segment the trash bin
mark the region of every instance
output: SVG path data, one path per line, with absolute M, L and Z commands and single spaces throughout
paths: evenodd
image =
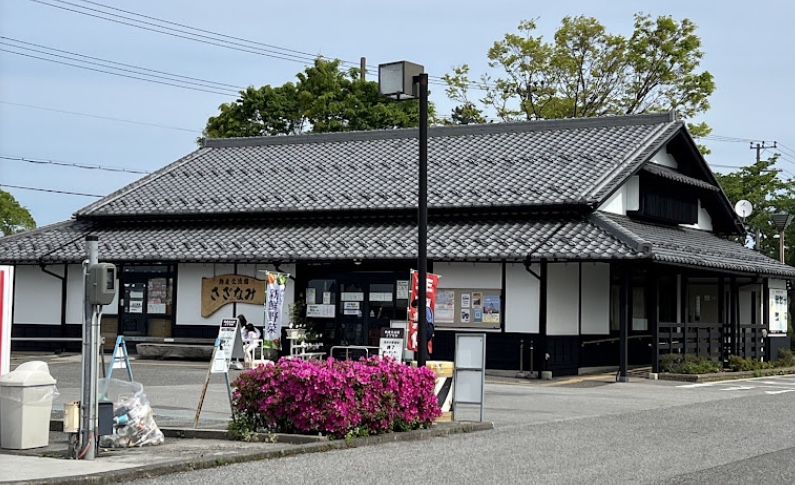
M 10 372 L 0 377 L 0 448 L 16 450 L 43 447 L 49 445 L 49 432 L 52 404 L 56 390 L 55 386 L 56 380 L 47 372 L 40 370 L 29 370 L 43 367 L 35 365 L 31 365 Z

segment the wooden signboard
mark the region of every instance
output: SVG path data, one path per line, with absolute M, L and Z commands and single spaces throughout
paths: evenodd
M 202 278 L 201 291 L 201 317 L 208 317 L 214 313 L 223 306 L 229 303 L 237 302 L 264 305 L 265 301 L 265 281 L 251 276 L 237 275 L 220 275 L 213 278 Z

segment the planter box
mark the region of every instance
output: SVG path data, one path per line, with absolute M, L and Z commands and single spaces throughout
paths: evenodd
M 299 328 L 287 328 L 286 330 L 286 334 L 288 339 L 300 339 L 305 337 L 306 331 L 305 329 Z

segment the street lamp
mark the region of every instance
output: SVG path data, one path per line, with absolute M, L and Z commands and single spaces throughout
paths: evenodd
M 419 367 L 425 366 L 427 359 L 427 311 L 425 307 L 427 303 L 426 291 L 427 273 L 427 156 L 428 134 L 428 77 L 424 70 L 423 66 L 405 61 L 398 61 L 379 65 L 379 95 L 398 100 L 420 99 L 419 122 L 419 186 L 418 209 L 418 255 L 417 259 L 418 283 L 417 338 L 418 355 L 417 362 Z
M 780 262 L 785 264 L 785 231 L 790 223 L 792 222 L 793 216 L 792 214 L 782 213 L 778 213 L 771 216 L 771 217 L 776 228 L 779 232 L 780 236 L 779 241 Z

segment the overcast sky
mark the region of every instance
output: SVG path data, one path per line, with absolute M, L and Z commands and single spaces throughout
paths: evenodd
M 709 111 L 698 120 L 712 125 L 714 138 L 705 142 L 714 152 L 707 159 L 718 173 L 755 162 L 756 151 L 749 149 L 750 141 L 778 142 L 779 149 L 764 151 L 763 159 L 779 151 L 783 156 L 777 166 L 789 178 L 795 173 L 795 98 L 792 91 L 795 63 L 795 3 L 783 0 L 659 1 L 604 1 L 456 0 L 383 2 L 370 0 L 278 2 L 263 0 L 0 0 L 0 145 L 0 186 L 30 210 L 39 227 L 68 219 L 77 210 L 98 199 L 86 195 L 105 195 L 140 178 L 142 174 L 83 169 L 49 163 L 33 163 L 19 159 L 153 171 L 196 149 L 195 139 L 221 103 L 233 100 L 239 87 L 283 84 L 292 80 L 318 54 L 356 64 L 365 56 L 369 65 L 405 59 L 423 65 L 431 77 L 449 73 L 453 66 L 469 63 L 474 78 L 487 71 L 486 50 L 496 41 L 515 31 L 520 20 L 538 18 L 539 33 L 549 38 L 565 15 L 584 15 L 597 17 L 610 32 L 631 35 L 634 12 L 694 20 L 706 54 L 702 67 L 714 75 L 717 85 Z M 124 25 L 132 15 L 106 6 L 257 42 L 256 54 L 185 39 Z M 157 79 L 180 87 L 154 83 L 68 66 L 75 54 L 97 58 L 153 70 L 157 76 L 178 75 L 221 84 L 193 84 L 202 91 L 185 89 L 186 83 Z M 431 98 L 440 114 L 448 114 L 452 104 L 446 99 L 442 85 L 431 85 Z M 51 57 L 49 47 L 72 53 Z M 80 64 L 94 69 L 109 70 L 103 66 Z M 112 17 L 117 23 L 96 17 Z M 131 72 L 114 72 L 141 77 Z

